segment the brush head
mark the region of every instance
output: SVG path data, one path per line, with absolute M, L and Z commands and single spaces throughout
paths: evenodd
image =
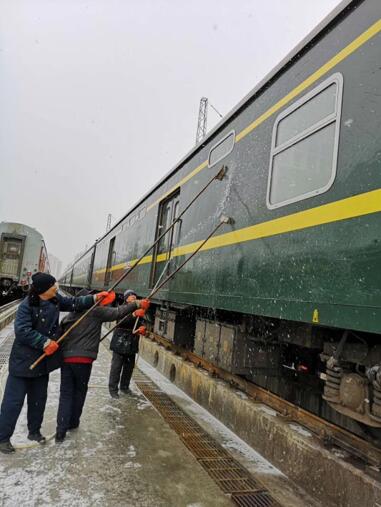
M 225 215 L 221 216 L 220 221 L 222 223 L 228 224 L 230 225 L 234 224 L 234 219 L 230 218 L 232 217 L 224 216 Z
M 218 173 L 216 174 L 215 179 L 217 180 L 222 181 L 226 174 L 228 169 L 227 166 L 222 166 L 222 167 Z

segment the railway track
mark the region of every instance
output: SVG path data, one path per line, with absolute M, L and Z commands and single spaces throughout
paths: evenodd
M 338 447 L 344 450 L 355 458 L 360 460 L 367 465 L 381 469 L 381 449 L 354 434 L 315 415 L 244 379 L 219 368 L 192 352 L 183 349 L 175 345 L 170 341 L 156 334 L 149 332 L 147 337 L 190 362 L 196 366 L 204 369 L 214 376 L 223 380 L 248 395 L 252 401 L 266 405 L 277 411 L 279 416 L 303 426 L 313 433 L 327 448 Z
M 0 307 L 0 330 L 2 329 L 10 323 L 14 318 L 16 314 L 19 303 L 20 305 L 21 299 L 19 299 L 1 306 Z

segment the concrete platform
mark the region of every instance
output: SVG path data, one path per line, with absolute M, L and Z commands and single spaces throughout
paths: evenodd
M 329 451 L 306 429 L 294 423 L 284 420 L 272 409 L 260 403 L 253 402 L 243 393 L 232 388 L 223 381 L 213 378 L 204 370 L 198 368 L 145 337 L 141 340 L 140 353 L 143 358 L 177 386 L 229 428 L 285 474 L 291 480 L 302 487 L 325 507 L 381 507 L 381 482 L 364 467 L 353 465 L 343 450 Z M 271 475 L 262 479 L 271 490 L 277 490 L 278 486 Z M 311 505 L 308 500 L 304 505 Z
M 30 443 L 26 438 L 26 413 L 24 409 L 12 441 L 19 449 L 13 455 L 0 455 L 0 505 L 12 507 L 59 506 L 134 506 L 151 507 L 155 506 L 194 507 L 230 506 L 231 502 L 197 463 L 178 438 L 140 393 L 114 400 L 108 396 L 107 379 L 110 357 L 107 351 L 102 346 L 100 358 L 94 365 L 88 397 L 80 428 L 70 433 L 64 443 L 56 445 L 52 438 L 43 446 L 28 447 Z M 52 436 L 54 432 L 59 385 L 59 373 L 55 372 L 51 377 L 47 410 L 43 426 L 43 434 Z
M 151 507 L 162 506 L 185 507 L 208 507 L 233 505 L 231 501 L 207 474 L 173 431 L 133 384 L 133 394 L 113 401 L 109 396 L 107 386 L 110 356 L 105 347 L 101 347 L 99 359 L 94 364 L 90 387 L 80 428 L 70 433 L 64 443 L 56 445 L 53 439 L 59 388 L 59 372 L 52 374 L 49 386 L 49 398 L 42 431 L 50 440 L 41 447 L 26 440 L 26 411 L 24 407 L 13 439 L 18 451 L 12 455 L 0 455 L 0 505 L 8 507 L 12 506 L 122 506 Z M 303 493 L 279 471 L 151 367 L 140 358 L 139 369 L 164 390 L 237 459 L 261 479 L 265 478 L 266 484 L 283 507 L 319 507 L 317 503 Z M 2 370 L 2 378 L 4 383 L 6 371 Z

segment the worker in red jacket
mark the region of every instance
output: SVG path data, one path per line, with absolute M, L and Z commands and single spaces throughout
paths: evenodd
M 102 324 L 122 319 L 137 312 L 144 308 L 148 308 L 149 300 L 135 300 L 128 304 L 113 308 L 100 307 L 96 308 L 86 317 L 77 326 L 63 343 L 62 348 L 64 362 L 61 368 L 61 381 L 59 405 L 57 419 L 56 442 L 61 442 L 65 439 L 67 430 L 72 430 L 78 427 L 86 397 L 93 361 L 97 358 L 101 334 Z M 80 318 L 84 312 L 72 312 L 61 321 L 62 332 L 64 332 Z M 85 296 L 90 293 L 86 289 L 82 289 L 77 295 Z

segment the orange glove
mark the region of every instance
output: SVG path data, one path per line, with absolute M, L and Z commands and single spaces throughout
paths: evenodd
M 136 333 L 141 335 L 145 336 L 146 332 L 146 328 L 145 326 L 141 326 L 137 329 Z
M 136 317 L 144 317 L 145 315 L 145 310 L 143 309 L 137 309 L 137 311 L 136 309 L 134 313 L 133 311 L 133 316 Z
M 146 309 L 147 311 L 150 305 L 150 301 L 147 299 L 143 299 L 139 301 L 140 305 L 140 308 L 146 311 Z
M 114 291 L 109 291 L 111 292 L 106 291 L 102 291 L 96 295 L 96 301 L 97 301 L 102 298 L 103 298 L 101 302 L 100 301 L 100 306 L 105 306 L 112 303 L 115 299 L 116 296 Z
M 59 346 L 60 345 L 56 342 L 52 340 L 51 340 L 49 344 L 44 348 L 44 353 L 49 356 L 53 354 L 58 350 Z

